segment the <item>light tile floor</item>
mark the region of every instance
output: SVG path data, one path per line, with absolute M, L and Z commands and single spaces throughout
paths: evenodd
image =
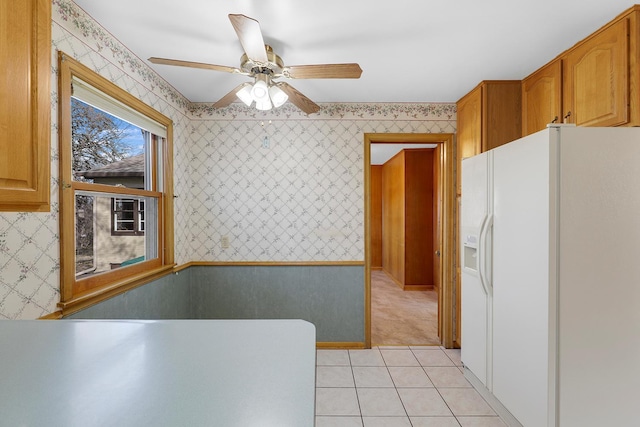
M 464 377 L 460 360 L 460 351 L 445 349 L 436 346 L 408 347 L 375 347 L 369 350 L 317 350 L 316 388 L 316 427 L 505 427 L 506 425 Z

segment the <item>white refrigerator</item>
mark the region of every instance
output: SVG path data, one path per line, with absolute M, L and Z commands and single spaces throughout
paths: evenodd
M 495 400 L 509 422 L 527 427 L 554 426 L 562 427 L 639 426 L 640 360 L 640 128 L 583 128 L 570 125 L 551 125 L 549 128 L 462 162 L 461 243 L 462 297 L 462 358 L 466 374 L 481 392 Z

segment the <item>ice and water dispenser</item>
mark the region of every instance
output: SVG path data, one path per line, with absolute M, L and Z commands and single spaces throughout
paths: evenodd
M 477 273 L 478 267 L 477 257 L 478 255 L 478 240 L 479 240 L 477 235 L 465 235 L 463 243 L 463 267 L 468 270 L 474 273 Z

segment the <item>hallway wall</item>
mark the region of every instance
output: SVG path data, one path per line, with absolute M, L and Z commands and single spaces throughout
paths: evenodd
M 383 165 L 381 182 L 382 190 L 382 268 L 405 289 L 415 289 L 434 286 L 435 276 L 433 256 L 434 237 L 435 233 L 433 220 L 434 214 L 434 149 L 406 149 L 401 151 Z

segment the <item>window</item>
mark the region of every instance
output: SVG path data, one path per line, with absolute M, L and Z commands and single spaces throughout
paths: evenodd
M 120 235 L 144 235 L 144 200 L 117 198 L 111 199 L 111 235 L 115 236 Z
M 171 121 L 131 95 L 60 52 L 59 124 L 61 199 L 60 213 L 61 229 L 61 306 L 64 314 L 75 311 L 95 302 L 149 281 L 170 271 L 173 266 L 172 154 Z

